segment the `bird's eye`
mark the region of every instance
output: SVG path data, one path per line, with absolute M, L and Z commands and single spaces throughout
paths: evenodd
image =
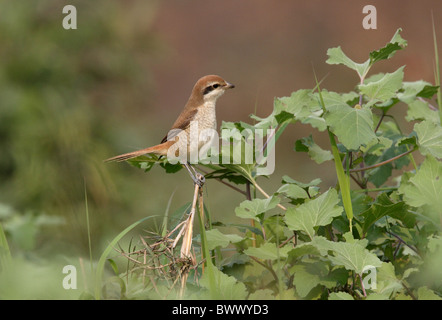
M 221 86 L 219 85 L 221 84 L 216 83 L 214 84 L 209 86 L 205 88 L 203 93 L 204 95 L 207 94 L 212 91 Z

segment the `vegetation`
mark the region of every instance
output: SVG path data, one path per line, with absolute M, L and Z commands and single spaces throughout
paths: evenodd
M 334 161 L 337 185 L 327 190 L 320 190 L 321 178 L 300 182 L 288 171 L 275 193 L 266 192 L 260 184 L 266 176 L 256 175 L 261 164 L 209 164 L 200 166 L 207 178 L 219 181 L 245 197 L 233 212 L 224 213 L 240 218 L 242 223 L 216 221 L 203 201 L 204 192 L 195 187 L 194 199 L 173 212 L 166 208 L 164 216 L 148 216 L 131 223 L 102 247 L 95 240 L 106 230 L 113 213 L 121 217 L 125 207 L 115 206 L 112 183 L 101 162 L 110 152 L 109 141 L 124 140 L 130 133 L 129 127 L 110 132 L 124 112 L 117 107 L 125 103 L 128 92 L 143 106 L 150 90 L 148 67 L 140 65 L 147 57 L 154 58 L 159 44 L 148 29 L 139 29 L 150 18 L 142 15 L 143 24 L 128 18 L 134 24 L 123 27 L 108 22 L 127 4 L 106 4 L 100 0 L 101 5 L 77 4 L 88 16 L 82 16 L 83 27 L 68 37 L 59 32 L 60 22 L 52 17 L 53 2 L 0 2 L 2 45 L 0 68 L 2 99 L 0 111 L 0 175 L 0 298 L 145 299 L 440 299 L 442 292 L 442 239 L 440 235 L 442 224 L 442 164 L 442 107 L 438 55 L 435 51 L 435 83 L 403 81 L 405 66 L 391 73 L 370 75 L 370 70 L 378 61 L 390 59 L 407 45 L 399 29 L 384 47 L 370 53 L 365 63 L 355 63 L 339 47 L 329 49 L 327 63 L 355 71 L 359 80 L 352 92 L 340 93 L 325 90 L 318 79 L 312 89 L 297 90 L 289 96 L 275 99 L 272 113 L 266 119 L 252 115 L 253 124 L 224 122 L 222 128 L 235 128 L 244 133 L 273 128 L 276 144 L 287 127 L 302 123 L 328 135 L 329 147 L 319 146 L 311 136 L 293 140 L 295 152 L 305 152 L 318 164 Z M 43 260 L 38 235 L 54 225 L 60 234 L 50 244 L 55 247 L 63 241 L 59 255 Z M 151 156 L 130 160 L 131 164 L 151 174 L 157 164 L 172 175 L 182 167 Z M 77 265 L 77 283 L 80 290 L 66 290 L 61 285 L 68 275 L 61 272 L 60 266 Z M 401 106 L 408 108 L 405 120 L 414 124 L 413 132 L 403 132 L 392 111 Z M 113 177 L 126 180 L 128 174 L 142 176 L 139 171 L 117 168 Z M 71 242 L 82 244 L 89 257 L 78 259 Z M 135 185 L 127 191 L 135 201 L 141 186 Z M 99 217 L 102 224 L 90 224 L 90 212 Z M 266 157 L 275 145 L 267 144 L 263 153 Z M 191 233 L 193 224 L 199 227 L 199 234 Z M 100 258 L 95 262 L 93 250 L 99 250 Z M 149 223 L 147 232 L 139 229 Z M 187 241 L 183 255 L 183 237 Z M 87 48 L 77 44 L 90 43 Z
M 120 291 L 122 298 L 172 299 L 176 298 L 215 299 L 440 299 L 442 274 L 439 266 L 442 261 L 442 239 L 440 235 L 442 217 L 441 184 L 442 130 L 441 126 L 442 102 L 434 106 L 432 98 L 440 92 L 438 70 L 435 85 L 424 81 L 404 82 L 404 66 L 391 73 L 369 75 L 370 68 L 379 61 L 389 59 L 408 45 L 402 37 L 400 28 L 384 47 L 371 53 L 364 63 L 355 63 L 339 47 L 329 49 L 327 63 L 345 66 L 355 71 L 360 79 L 354 92 L 338 93 L 321 88 L 318 80 L 314 88 L 295 91 L 289 96 L 275 99 L 273 112 L 266 118 L 251 117 L 257 121 L 254 125 L 243 123 L 223 123 L 222 127 L 252 130 L 276 128 L 276 140 L 287 126 L 299 122 L 311 125 L 314 129 L 327 132 L 330 139 L 330 150 L 319 147 L 311 136 L 297 140 L 294 149 L 298 152 L 307 152 L 316 163 L 334 160 L 338 184 L 327 190 L 319 190 L 320 177 L 309 182 L 300 182 L 286 175 L 275 194 L 267 194 L 256 181 L 263 178 L 256 175 L 258 165 L 233 164 L 205 165 L 210 171 L 205 177 L 219 180 L 247 197 L 236 209 L 234 213 L 245 221 L 242 225 L 210 220 L 210 212 L 200 204 L 200 217 L 207 217 L 207 222 L 200 219 L 200 232 L 190 258 L 179 257 L 179 224 L 174 225 L 170 232 L 164 219 L 162 232 L 142 236 L 140 243 L 120 252 L 128 258 L 127 270 L 121 273 L 115 268 L 117 278 L 126 280 L 124 290 Z M 414 122 L 414 130 L 410 133 L 403 132 L 390 111 L 403 103 L 408 107 L 406 120 Z M 158 162 L 170 173 L 181 169 L 155 157 L 141 157 L 131 161 L 133 165 L 148 171 Z M 179 218 L 191 207 L 190 202 L 173 215 Z M 425 159 L 418 165 L 414 157 L 419 152 Z M 221 231 L 233 229 L 237 232 L 229 233 Z M 98 286 L 96 298 L 102 294 Z M 183 277 L 188 280 L 179 285 Z

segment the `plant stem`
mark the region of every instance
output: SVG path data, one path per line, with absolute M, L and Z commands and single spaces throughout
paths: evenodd
M 247 181 L 246 186 L 246 196 L 247 200 L 251 201 L 252 197 L 251 196 L 251 185 L 249 181 Z M 256 237 L 255 233 L 252 233 L 252 246 L 255 247 L 256 247 Z M 251 219 L 251 226 L 254 227 L 255 227 L 255 220 L 253 219 Z
M 439 108 L 439 112 L 440 122 L 442 125 L 442 95 L 440 85 L 441 85 L 440 74 L 439 56 L 438 53 L 437 41 L 435 28 L 434 17 L 432 12 L 432 17 L 433 37 L 434 44 L 435 64 L 435 85 L 439 87 L 437 91 L 437 101 Z
M 359 275 L 361 286 L 363 293 L 364 297 L 368 297 L 367 296 L 363 282 L 362 275 L 363 274 L 359 274 Z
M 409 150 L 399 155 L 374 165 L 361 168 L 353 169 L 350 170 L 351 173 L 356 172 L 358 172 L 373 169 L 381 166 L 396 160 L 413 152 L 418 149 L 416 148 Z

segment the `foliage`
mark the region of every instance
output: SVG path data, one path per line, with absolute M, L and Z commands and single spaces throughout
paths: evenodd
M 439 99 L 435 108 L 433 98 L 440 94 L 439 81 L 434 85 L 421 80 L 410 82 L 403 81 L 406 68 L 402 67 L 391 73 L 368 75 L 372 66 L 379 61 L 390 59 L 407 45 L 399 29 L 384 47 L 370 53 L 366 62 L 357 63 L 350 59 L 340 47 L 328 49 L 328 64 L 345 66 L 355 71 L 359 78 L 354 91 L 343 93 L 332 92 L 321 88 L 318 79 L 314 88 L 296 90 L 290 96 L 275 98 L 273 112 L 263 119 L 252 114 L 255 124 L 223 122 L 222 128 L 235 128 L 246 134 L 240 138 L 245 146 L 247 133 L 274 128 L 275 143 L 288 126 L 300 122 L 329 135 L 329 149 L 316 145 L 312 135 L 294 141 L 294 151 L 307 153 L 318 164 L 333 160 L 336 170 L 337 184 L 327 190 L 320 190 L 320 177 L 306 183 L 285 176 L 276 192 L 269 194 L 259 185 L 259 180 L 268 177 L 258 174 L 263 162 L 257 158 L 253 164 L 200 164 L 209 172 L 205 178 L 220 181 L 247 197 L 232 213 L 243 223 L 229 224 L 211 220 L 210 211 L 202 205 L 199 209 L 200 233 L 193 240 L 194 256 L 185 261 L 174 258 L 179 249 L 168 238 L 180 225 L 169 227 L 165 218 L 160 232 L 150 237 L 141 237 L 140 243 L 128 243 L 129 250 L 123 250 L 121 242 L 124 236 L 144 220 L 138 220 L 117 235 L 105 250 L 97 266 L 93 292 L 95 298 L 144 299 L 177 299 L 183 297 L 178 281 L 184 279 L 184 297 L 189 299 L 317 299 L 343 300 L 366 299 L 442 299 L 442 239 L 441 235 L 442 207 L 442 126 L 442 103 Z M 176 173 L 181 167 L 154 156 L 143 156 L 128 162 L 148 173 L 157 163 L 168 173 Z M 402 105 L 408 109 L 405 120 L 414 123 L 413 131 L 405 134 L 390 110 Z M 128 259 L 120 265 L 109 254 L 120 242 L 120 253 Z M 0 228 L 0 254 L 10 257 L 3 232 Z M 187 203 L 170 216 L 170 220 L 181 217 L 190 210 Z M 260 155 L 265 159 L 276 145 L 267 144 Z M 85 288 L 84 298 L 92 298 L 92 290 Z M 105 274 L 106 262 L 111 266 L 113 275 Z M 419 165 L 414 157 L 418 152 L 424 159 Z M 192 276 L 180 277 L 184 271 Z M 244 157 L 242 153 L 231 156 Z
M 190 291 L 190 298 L 204 298 L 215 285 L 222 298 L 239 299 L 258 297 L 268 299 L 288 298 L 317 299 L 405 299 L 440 298 L 442 287 L 440 269 L 436 266 L 442 259 L 440 230 L 442 221 L 441 184 L 442 130 L 437 109 L 431 105 L 431 100 L 440 88 L 424 81 L 404 82 L 404 66 L 392 73 L 367 76 L 372 65 L 378 61 L 392 58 L 397 51 L 406 47 L 407 42 L 400 36 L 400 28 L 385 47 L 370 53 L 368 60 L 360 64 L 347 57 L 340 47 L 329 49 L 327 63 L 344 65 L 356 71 L 360 80 L 356 91 L 342 94 L 320 89 L 318 82 L 316 88 L 299 90 L 286 97 L 275 99 L 274 110 L 267 118 L 252 117 L 259 121 L 253 126 L 242 123 L 224 123 L 223 127 L 233 127 L 243 130 L 275 128 L 277 138 L 287 126 L 298 121 L 308 124 L 320 131 L 328 130 L 332 151 L 323 149 L 314 142 L 312 135 L 295 141 L 295 151 L 306 152 L 317 163 L 334 160 L 339 184 L 322 193 L 317 186 L 320 179 L 307 183 L 301 183 L 286 176 L 276 194 L 268 195 L 257 183 L 257 165 L 205 165 L 213 171 L 207 177 L 222 180 L 227 184 L 247 185 L 246 194 L 249 199 L 239 204 L 235 212 L 238 218 L 251 220 L 253 224 L 229 225 L 238 229 L 239 234 L 223 234 L 218 228 L 205 232 L 209 250 L 215 250 L 215 280 L 210 287 L 204 273 L 199 284 L 203 291 Z M 389 112 L 395 105 L 408 105 L 407 121 L 415 121 L 413 132 L 405 135 Z M 158 160 L 141 159 L 131 163 L 148 171 Z M 412 153 L 418 151 L 426 158 L 419 167 L 416 163 Z M 225 257 L 218 249 L 229 247 L 236 253 Z M 354 180 L 360 190 L 350 190 L 350 179 Z M 402 169 L 401 175 L 392 177 L 393 169 Z M 251 197 L 257 191 L 264 195 L 264 199 Z M 163 163 L 163 167 L 170 173 L 172 169 Z M 212 228 L 216 225 L 227 226 L 213 221 Z M 369 189 L 370 183 L 377 188 Z M 370 278 L 375 271 L 375 278 Z
M 372 52 L 364 63 L 355 63 L 339 47 L 329 49 L 327 63 L 343 65 L 356 71 L 360 80 L 355 91 L 343 94 L 320 89 L 318 81 L 315 89 L 302 89 L 292 93 L 289 97 L 275 98 L 273 112 L 266 118 L 251 117 L 258 121 L 254 126 L 243 123 L 223 123 L 223 127 L 233 127 L 243 130 L 276 128 L 276 139 L 288 125 L 299 121 L 321 131 L 329 131 L 331 151 L 319 147 L 311 136 L 296 140 L 295 151 L 308 153 L 311 159 L 319 163 L 335 160 L 338 180 L 336 187 L 322 192 L 318 186 L 320 178 L 305 184 L 284 175 L 281 187 L 273 194 L 267 194 L 257 182 L 257 165 L 234 164 L 205 165 L 213 171 L 205 177 L 221 180 L 245 194 L 248 199 L 239 204 L 235 211 L 236 216 L 246 221 L 242 224 L 230 225 L 212 221 L 205 233 L 207 248 L 213 252 L 215 269 L 211 271 L 213 282 L 209 286 L 206 271 L 201 277 L 198 291 L 188 279 L 188 297 L 193 299 L 212 298 L 210 291 L 216 288 L 217 298 L 234 299 L 440 299 L 442 292 L 442 275 L 439 267 L 442 260 L 442 239 L 440 235 L 442 216 L 442 163 L 442 130 L 437 109 L 432 104 L 432 99 L 439 91 L 439 87 L 423 81 L 403 82 L 405 66 L 392 73 L 378 74 L 367 77 L 372 66 L 378 61 L 392 58 L 398 50 L 404 49 L 408 43 L 400 36 L 401 28 L 384 47 Z M 414 131 L 404 134 L 389 110 L 402 103 L 408 107 L 406 120 L 415 122 Z M 149 171 L 159 160 L 167 171 L 163 160 L 149 157 L 136 159 L 132 164 Z M 413 155 L 419 151 L 426 159 L 418 166 Z M 237 228 L 238 234 L 229 234 L 219 231 L 224 227 Z M 147 298 L 155 283 L 151 281 L 143 290 Z M 393 169 L 400 169 L 399 174 L 393 175 Z M 350 190 L 350 179 L 354 180 L 354 186 Z M 253 197 L 257 192 L 265 198 Z M 246 191 L 240 189 L 245 183 Z

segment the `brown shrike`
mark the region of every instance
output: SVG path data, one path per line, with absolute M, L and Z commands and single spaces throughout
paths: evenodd
M 120 155 L 105 160 L 106 162 L 115 161 L 119 162 L 131 159 L 146 154 L 154 154 L 162 156 L 167 156 L 170 148 L 174 146 L 172 150 L 186 150 L 185 154 L 179 156 L 188 158 L 191 153 L 193 148 L 197 147 L 198 151 L 206 142 L 198 140 L 196 144 L 191 141 L 200 137 L 191 135 L 190 127 L 192 122 L 197 123 L 199 131 L 206 130 L 216 130 L 217 127 L 215 107 L 217 99 L 228 89 L 235 87 L 217 75 L 208 75 L 199 79 L 194 86 L 190 96 L 183 110 L 173 125 L 167 136 L 162 140 L 160 144 L 143 149 Z M 189 172 L 194 182 L 201 187 L 204 182 L 204 176 L 195 171 L 187 160 L 183 163 Z

